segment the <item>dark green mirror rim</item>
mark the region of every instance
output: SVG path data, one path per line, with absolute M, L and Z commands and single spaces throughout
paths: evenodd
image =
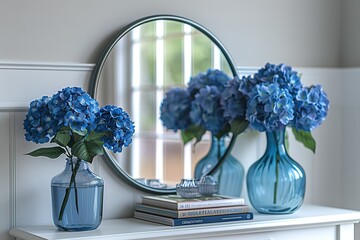
M 172 15 L 154 15 L 139 19 L 131 23 L 118 32 L 109 43 L 101 54 L 96 63 L 94 69 L 90 78 L 90 83 L 88 93 L 94 98 L 96 98 L 97 89 L 100 79 L 100 75 L 107 58 L 114 47 L 118 41 L 133 29 L 141 25 L 152 21 L 159 20 L 170 20 L 179 22 L 187 24 L 193 27 L 208 37 L 220 50 L 224 56 L 228 63 L 232 73 L 234 77 L 237 76 L 237 73 L 235 65 L 229 53 L 220 41 L 208 30 L 204 27 L 197 23 L 193 21 L 183 17 Z M 144 185 L 138 182 L 130 176 L 127 172 L 122 169 L 114 158 L 109 154 L 109 150 L 105 148 L 105 154 L 104 154 L 106 161 L 105 161 L 116 174 L 124 181 L 139 190 L 150 193 L 165 194 L 176 194 L 176 188 L 167 189 L 153 188 L 149 186 Z

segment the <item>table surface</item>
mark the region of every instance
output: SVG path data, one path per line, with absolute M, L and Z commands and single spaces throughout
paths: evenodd
M 145 239 L 150 237 L 155 238 L 164 238 L 179 235 L 190 235 L 194 237 L 212 233 L 216 234 L 236 232 L 238 234 L 283 230 L 313 227 L 360 223 L 360 212 L 358 211 L 327 207 L 312 205 L 303 205 L 299 210 L 292 214 L 278 215 L 271 215 L 255 213 L 253 220 L 245 221 L 220 223 L 180 226 L 175 227 L 162 225 L 132 218 L 103 220 L 100 226 L 96 230 L 81 232 L 64 232 L 57 230 L 54 225 L 46 226 L 20 227 L 15 228 L 10 231 L 10 235 L 22 239 L 58 239 L 110 239 Z

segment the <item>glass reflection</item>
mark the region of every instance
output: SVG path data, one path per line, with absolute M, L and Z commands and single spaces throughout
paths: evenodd
M 231 68 L 227 60 L 217 46 L 205 35 L 188 24 L 171 20 L 156 20 L 141 25 L 133 29 L 119 40 L 108 56 L 100 76 L 97 92 L 97 99 L 101 105 L 114 104 L 122 107 L 131 115 L 136 127 L 136 131 L 131 147 L 124 149 L 123 153 L 113 155 L 123 170 L 139 182 L 148 184 L 150 179 L 156 179 L 169 188 L 173 188 L 183 178 L 194 178 L 194 168 L 198 160 L 206 154 L 209 147 L 207 141 L 199 142 L 195 147 L 191 144 L 183 145 L 179 134 L 164 129 L 159 118 L 159 106 L 167 89 L 174 86 L 183 87 L 189 81 L 190 77 L 211 68 L 221 69 L 232 76 Z

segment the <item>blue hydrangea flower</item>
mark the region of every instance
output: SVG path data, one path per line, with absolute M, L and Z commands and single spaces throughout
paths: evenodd
M 195 96 L 200 90 L 201 89 L 207 86 L 214 86 L 219 89 L 218 90 L 222 92 L 224 89 L 226 84 L 231 78 L 226 74 L 223 71 L 215 69 L 208 69 L 206 73 L 200 73 L 195 76 L 191 78 L 188 84 L 188 90 L 191 95 L 191 96 Z
M 123 109 L 116 106 L 111 105 L 107 105 L 100 109 L 100 110 L 97 114 L 97 121 L 96 119 L 97 125 L 95 131 L 102 132 L 106 132 L 105 136 L 101 139 L 104 143 L 104 146 L 115 153 L 122 152 L 122 147 L 125 146 L 125 147 L 129 146 L 132 141 L 132 137 L 135 131 L 134 124 L 127 113 Z
M 235 119 L 245 119 L 246 109 L 246 98 L 244 94 L 243 95 L 241 91 L 239 91 L 241 80 L 240 82 L 239 78 L 235 77 L 235 78 L 227 82 L 227 84 L 223 92 L 222 93 L 221 99 L 221 103 L 224 109 L 224 117 L 230 120 L 230 122 Z
M 269 82 L 276 83 L 278 84 L 280 88 L 287 89 L 291 95 L 295 96 L 297 93 L 302 87 L 302 83 L 301 83 L 299 74 L 295 71 L 291 69 L 293 68 L 284 64 L 280 64 L 278 65 L 267 63 L 264 68 L 261 68 L 254 76 L 254 80 L 255 78 L 257 82 Z
M 204 127 L 205 129 L 210 131 L 211 133 L 216 135 L 218 133 L 222 130 L 227 122 L 224 116 L 224 110 L 220 102 L 222 92 L 215 86 L 206 86 L 200 89 L 199 93 L 196 94 L 193 102 L 192 103 L 192 108 L 190 113 L 190 117 L 195 125 L 199 125 Z
M 249 122 L 251 127 L 259 131 L 273 131 L 285 127 L 294 117 L 294 104 L 292 96 L 286 88 L 284 89 L 280 88 L 278 84 L 269 82 L 270 83 L 266 83 L 258 84 L 249 94 L 249 100 L 247 106 L 247 110 L 246 117 Z
M 329 107 L 329 101 L 326 94 L 320 85 L 305 87 L 300 90 L 296 96 L 295 105 L 295 117 L 291 124 L 294 127 L 299 130 L 310 131 L 319 126 L 326 118 Z
M 189 115 L 191 106 L 190 94 L 186 89 L 178 88 L 172 88 L 167 91 L 163 100 L 160 107 L 160 118 L 163 124 L 167 129 L 171 129 L 175 132 L 178 130 L 184 130 L 188 128 L 192 123 Z
M 243 77 L 240 85 L 239 89 L 243 94 L 248 95 L 257 84 L 268 83 L 276 83 L 279 87 L 283 89 L 287 89 L 292 96 L 295 96 L 302 87 L 302 83 L 301 83 L 299 74 L 295 71 L 291 67 L 284 64 L 277 65 L 268 63 L 256 73 L 253 78 L 249 76 L 250 77 Z
M 28 141 L 32 141 L 36 143 L 45 143 L 49 141 L 51 137 L 52 137 L 57 133 L 53 129 L 57 127 L 54 124 L 53 120 L 48 107 L 48 102 L 52 99 L 47 96 L 43 96 L 41 99 L 35 100 L 30 103 L 30 107 L 23 123 L 24 128 L 26 132 L 25 135 L 25 139 Z
M 53 95 L 52 99 L 48 103 L 51 115 L 52 115 L 54 120 L 57 121 L 58 129 L 64 126 L 69 126 L 72 130 L 84 132 L 86 130 L 91 131 L 96 128 L 96 115 L 99 110 L 98 102 L 95 100 L 88 94 L 78 87 L 68 87 L 63 89 L 57 93 Z

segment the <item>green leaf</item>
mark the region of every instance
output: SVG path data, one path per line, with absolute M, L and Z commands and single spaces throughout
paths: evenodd
M 230 130 L 230 128 L 229 124 L 225 124 L 227 125 L 214 136 L 218 139 L 222 139 L 220 138 L 228 134 Z
M 188 129 L 184 130 L 181 131 L 181 134 L 184 145 L 185 144 L 192 140 L 194 138 L 196 138 L 196 143 L 200 141 L 201 141 L 203 135 L 205 134 L 206 130 L 199 126 L 191 125 Z
M 61 146 L 65 147 L 69 144 L 71 137 L 69 132 L 67 131 L 59 131 L 61 132 L 57 132 L 55 136 L 51 141 L 52 142 L 54 142 Z
M 239 135 L 241 133 L 248 127 L 249 123 L 247 120 L 243 119 L 234 119 L 231 123 L 231 132 L 235 135 Z
M 316 149 L 316 142 L 312 135 L 311 136 L 311 132 L 309 132 L 301 130 L 297 130 L 294 128 L 292 128 L 292 130 L 295 136 L 295 139 L 300 142 L 303 143 L 305 147 L 309 149 L 314 153 L 315 153 Z
M 106 134 L 102 132 L 103 133 L 93 131 L 86 137 L 86 141 L 97 140 L 99 140 Z
M 98 155 L 102 155 L 104 152 L 104 151 L 102 147 L 102 142 L 100 141 L 78 141 L 77 143 L 76 141 L 71 150 L 72 150 L 72 154 L 80 159 L 84 160 L 90 163 L 92 163 L 94 157 Z
M 87 129 L 86 129 L 83 131 L 71 130 L 78 135 L 82 136 L 86 136 L 87 134 Z
M 53 159 L 58 158 L 61 154 L 65 154 L 67 152 L 61 147 L 51 147 L 47 148 L 41 148 L 34 151 L 26 154 L 27 155 L 34 156 L 32 157 L 37 157 L 41 156 L 48 157 Z

